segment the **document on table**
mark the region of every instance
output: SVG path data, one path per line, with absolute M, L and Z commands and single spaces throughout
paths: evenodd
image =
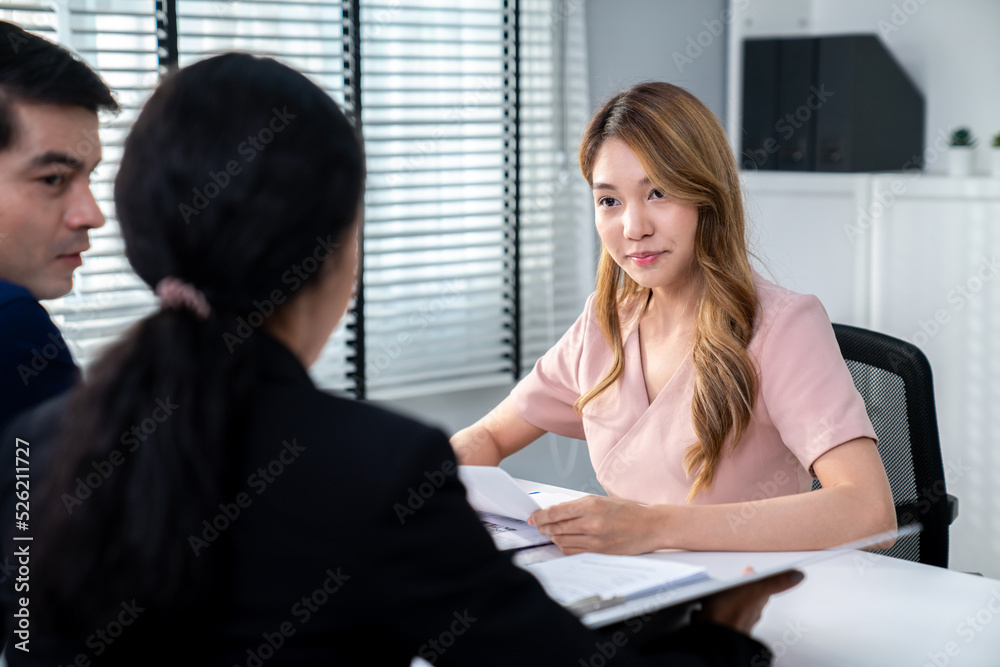
M 525 522 L 532 513 L 544 507 L 572 500 L 571 496 L 555 493 L 528 493 L 502 468 L 487 466 L 459 466 L 459 477 L 466 487 L 468 503 L 478 512 L 497 549 L 504 550 L 517 549 L 550 543 L 550 539 Z
M 479 512 L 480 518 L 494 542 L 497 549 L 502 551 L 536 546 L 550 543 L 550 539 L 546 536 L 539 533 L 537 529 L 525 522 L 495 514 Z
M 610 604 L 640 597 L 708 578 L 706 567 L 681 562 L 592 553 L 583 553 L 529 564 L 522 567 L 535 576 L 552 599 L 571 609 L 582 602 L 592 602 Z

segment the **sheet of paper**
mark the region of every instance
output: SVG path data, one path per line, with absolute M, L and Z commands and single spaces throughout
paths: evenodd
M 525 521 L 534 512 L 541 508 L 531 495 L 521 488 L 507 472 L 500 468 L 491 466 L 472 466 L 460 465 L 459 470 L 459 477 L 467 489 L 467 498 L 469 503 L 475 510 Z
M 627 600 L 676 586 L 687 584 L 707 577 L 706 568 L 686 563 L 601 554 L 583 553 L 525 565 L 525 569 L 536 577 L 551 598 L 566 606 L 591 597 L 607 598 L 620 597 Z
M 538 532 L 536 528 L 525 522 L 494 514 L 480 512 L 479 516 L 494 542 L 495 546 L 501 551 L 536 546 L 550 543 L 550 539 Z
M 575 497 L 567 494 L 550 492 L 531 492 L 530 495 L 541 508 L 546 508 L 555 505 L 571 501 L 576 499 Z

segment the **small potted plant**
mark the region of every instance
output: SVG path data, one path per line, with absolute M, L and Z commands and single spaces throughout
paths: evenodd
M 992 159 L 991 166 L 991 171 L 993 176 L 1000 177 L 1000 133 L 997 133 L 993 138 L 991 152 Z
M 977 140 L 973 135 L 970 129 L 966 127 L 960 127 L 951 132 L 949 144 L 949 173 L 954 176 L 969 176 L 973 170 Z

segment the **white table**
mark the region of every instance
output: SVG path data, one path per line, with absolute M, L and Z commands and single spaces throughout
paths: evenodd
M 795 588 L 772 598 L 752 635 L 770 647 L 776 656 L 775 665 L 791 667 L 1000 667 L 1000 581 L 860 551 L 847 551 L 837 556 L 801 567 L 807 579 Z M 760 570 L 798 560 L 804 553 L 672 552 L 655 556 L 705 565 L 713 578 L 734 578 L 748 565 Z M 575 491 L 521 480 L 525 489 L 585 495 Z

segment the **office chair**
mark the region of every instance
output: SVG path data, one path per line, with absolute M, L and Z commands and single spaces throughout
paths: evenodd
M 843 356 L 866 407 L 879 440 L 878 446 L 892 489 L 899 527 L 918 521 L 924 526 L 922 532 L 899 539 L 891 548 L 876 553 L 943 567 L 948 565 L 949 526 L 958 515 L 958 500 L 946 491 L 934 401 L 931 370 L 927 358 L 917 347 L 902 340 L 869 330 L 835 323 L 833 328 Z

